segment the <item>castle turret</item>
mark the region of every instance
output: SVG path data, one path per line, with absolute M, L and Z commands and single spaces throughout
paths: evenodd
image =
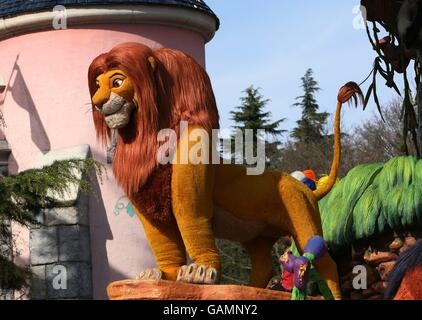
M 54 159 L 92 156 L 103 163 L 107 163 L 106 151 L 96 138 L 92 119 L 87 77 L 88 68 L 93 59 L 100 54 L 123 42 L 139 42 L 154 48 L 167 47 L 182 50 L 205 66 L 205 44 L 211 40 L 219 27 L 219 19 L 203 0 L 62 0 L 52 1 L 0 0 L 0 76 L 4 89 L 0 91 L 0 110 L 3 114 L 6 126 L 0 130 L 0 138 L 7 152 L 12 151 L 8 161 L 10 173 L 20 171 L 45 164 Z M 123 192 L 115 182 L 110 165 L 107 165 L 107 177 L 102 184 L 95 185 L 87 201 L 77 198 L 70 208 L 43 212 L 43 217 L 46 227 L 21 233 L 28 245 L 19 249 L 22 254 L 19 260 L 31 266 L 38 279 L 34 286 L 36 298 L 106 298 L 106 285 L 113 280 L 136 277 L 139 272 L 155 263 L 140 223 L 133 215 Z M 54 268 L 57 264 L 66 267 L 69 278 L 68 291 L 54 290 L 51 286 Z

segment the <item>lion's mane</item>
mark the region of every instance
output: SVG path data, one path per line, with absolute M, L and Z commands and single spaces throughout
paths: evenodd
M 219 116 L 210 80 L 204 69 L 191 57 L 179 51 L 170 49 L 159 49 L 153 50 L 145 45 L 134 43 L 124 43 L 97 57 L 90 65 L 88 75 L 91 98 L 97 90 L 96 77 L 110 70 L 119 69 L 126 73 L 135 88 L 135 94 L 134 99 L 137 107 L 132 116 L 131 121 L 126 127 L 118 130 L 118 139 L 113 166 L 113 171 L 117 181 L 132 201 L 145 185 L 154 185 L 158 184 L 148 181 L 160 167 L 157 161 L 157 154 L 160 144 L 157 140 L 159 130 L 169 128 L 175 130 L 179 135 L 179 125 L 181 121 L 186 121 L 191 125 L 200 126 L 209 132 L 213 129 L 219 129 Z M 92 113 L 98 138 L 105 144 L 110 143 L 111 133 L 105 122 L 103 115 L 92 105 Z M 150 56 L 154 58 L 156 63 L 155 70 L 151 65 L 149 61 Z

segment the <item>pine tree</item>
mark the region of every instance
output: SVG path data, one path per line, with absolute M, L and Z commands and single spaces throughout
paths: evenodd
M 16 175 L 4 177 L 0 176 L 0 299 L 2 291 L 19 290 L 28 286 L 31 275 L 29 270 L 18 266 L 14 264 L 11 258 L 12 235 L 10 225 L 12 221 L 28 227 L 38 224 L 34 217 L 34 213 L 43 208 L 48 208 L 57 207 L 61 205 L 52 195 L 56 195 L 61 196 L 68 192 L 68 188 L 73 184 L 78 184 L 82 191 L 87 191 L 89 188 L 89 182 L 84 178 L 80 179 L 79 174 L 86 178 L 93 168 L 101 177 L 103 170 L 103 166 L 91 159 L 86 160 L 74 160 L 58 161 L 41 169 L 33 169 L 25 171 Z
M 302 108 L 302 117 L 297 123 L 298 126 L 294 129 L 291 135 L 296 141 L 301 143 L 312 144 L 320 142 L 323 137 L 323 130 L 328 118 L 329 114 L 324 112 L 322 113 L 318 113 L 319 107 L 315 95 L 320 89 L 317 82 L 314 78 L 312 69 L 308 69 L 305 74 L 301 79 L 302 83 L 301 88 L 305 91 L 303 95 L 296 98 L 297 102 L 293 106 Z
M 232 119 L 235 123 L 234 128 L 241 131 L 245 138 L 245 130 L 248 129 L 253 130 L 254 155 L 256 155 L 256 148 L 258 141 L 265 142 L 267 159 L 269 164 L 273 161 L 277 154 L 279 143 L 278 141 L 270 141 L 264 137 L 265 141 L 262 141 L 263 137 L 259 136 L 257 130 L 261 129 L 265 130 L 267 136 L 270 135 L 274 139 L 280 136 L 285 130 L 278 129 L 280 125 L 286 119 L 281 119 L 271 123 L 271 113 L 264 111 L 270 99 L 264 99 L 258 88 L 251 86 L 244 91 L 245 95 L 240 98 L 242 104 L 236 108 L 237 111 L 231 111 Z M 245 161 L 245 147 L 242 153 L 243 161 Z M 232 151 L 235 143 L 234 137 L 232 137 Z M 235 153 L 233 155 L 236 159 L 239 155 Z

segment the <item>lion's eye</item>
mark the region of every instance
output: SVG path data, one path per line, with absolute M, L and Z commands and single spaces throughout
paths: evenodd
M 113 87 L 116 88 L 121 87 L 124 81 L 121 79 L 115 79 L 113 82 Z

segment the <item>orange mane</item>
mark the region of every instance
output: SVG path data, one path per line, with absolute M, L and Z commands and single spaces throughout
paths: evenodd
M 148 179 L 158 166 L 157 153 L 160 144 L 157 140 L 158 132 L 162 129 L 171 128 L 178 134 L 180 121 L 186 121 L 191 125 L 199 125 L 209 132 L 213 129 L 219 129 L 219 118 L 215 100 L 210 80 L 204 69 L 191 57 L 177 50 L 165 49 L 159 49 L 153 50 L 145 45 L 134 43 L 126 43 L 117 46 L 107 53 L 100 55 L 94 60 L 89 68 L 88 77 L 91 97 L 96 93 L 96 78 L 105 72 L 115 69 L 124 71 L 135 87 L 135 100 L 137 107 L 128 126 L 118 130 L 118 141 L 113 166 L 113 172 L 119 184 L 131 199 L 146 183 Z M 111 133 L 105 122 L 103 115 L 92 105 L 93 117 L 98 138 L 106 145 L 110 142 Z M 156 67 L 155 72 L 148 60 L 152 56 L 156 61 Z

